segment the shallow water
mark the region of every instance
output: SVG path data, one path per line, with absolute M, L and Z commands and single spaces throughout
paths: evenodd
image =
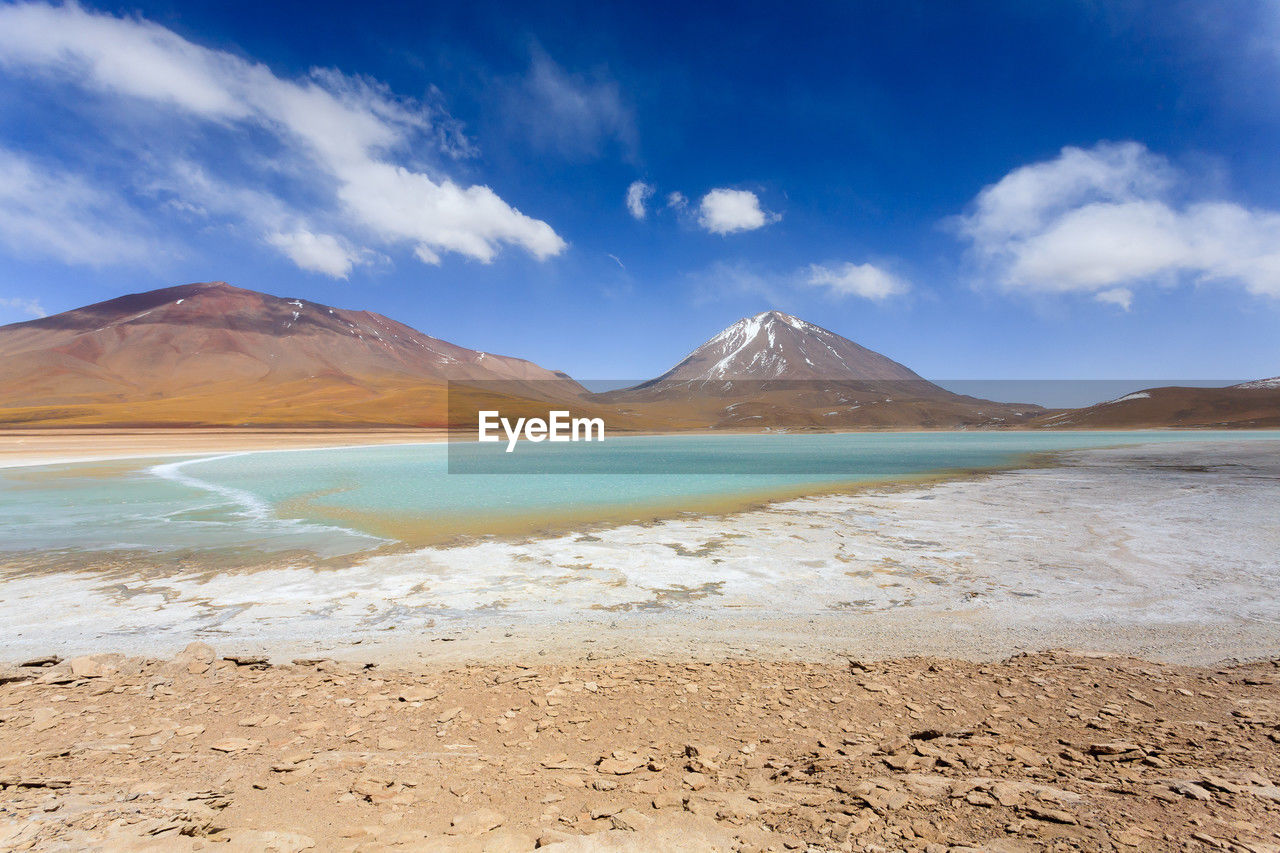
M 1008 465 L 1029 453 L 1129 444 L 1216 440 L 1241 441 L 1280 437 L 1280 432 L 1126 432 L 870 433 L 832 435 L 674 436 L 612 438 L 598 445 L 524 446 L 510 461 L 515 470 L 508 475 L 449 473 L 449 447 L 435 444 L 219 454 L 170 461 L 146 460 L 0 470 L 0 554 L 134 552 L 195 554 L 245 550 L 266 556 L 301 550 L 322 557 L 359 553 L 398 542 L 419 543 L 458 534 L 527 532 L 557 521 L 627 520 L 687 510 L 706 510 L 752 499 L 860 483 L 911 478 L 944 471 Z
M 414 660 L 424 655 L 470 661 L 512 652 L 521 661 L 536 652 L 615 648 L 686 658 L 712 646 L 732 655 L 922 654 L 993 659 L 1023 650 L 1056 647 L 1091 648 L 1185 662 L 1274 658 L 1280 636 L 1280 523 L 1274 508 L 1280 484 L 1280 442 L 1232 441 L 1157 444 L 1066 453 L 1055 464 L 923 485 L 775 501 L 766 507 L 724 515 L 692 515 L 516 539 L 486 539 L 321 562 L 302 552 L 252 564 L 252 571 L 221 571 L 227 552 L 159 555 L 151 562 L 133 554 L 92 571 L 70 571 L 72 557 L 43 560 L 12 554 L 0 560 L 0 627 L 9 659 L 54 652 L 67 656 L 105 650 L 166 656 L 193 640 L 282 657 L 345 654 L 367 661 Z

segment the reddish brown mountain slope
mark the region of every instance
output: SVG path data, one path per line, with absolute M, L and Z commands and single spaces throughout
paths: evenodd
M 536 395 L 552 392 L 573 396 L 581 390 L 571 379 L 524 360 L 474 351 L 434 338 L 375 313 L 334 308 L 303 300 L 284 299 L 216 282 L 181 286 L 126 296 L 49 317 L 0 328 L 0 422 L 45 422 L 139 424 L 442 424 L 444 387 L 448 380 L 506 380 L 509 388 L 526 388 Z
M 1034 422 L 1034 426 L 1068 429 L 1091 428 L 1226 428 L 1239 429 L 1280 427 L 1280 377 L 1221 388 L 1173 387 L 1152 388 L 1088 407 L 1044 416 Z
M 49 317 L 0 328 L 0 425 L 150 425 L 473 426 L 475 408 L 498 408 L 514 415 L 538 415 L 570 403 L 576 414 L 605 417 L 610 429 L 769 429 L 948 428 L 1026 426 L 1052 428 L 1211 427 L 1280 427 L 1280 380 L 1266 380 L 1225 388 L 1158 388 L 1080 410 L 1054 412 L 957 395 L 927 381 L 903 365 L 825 329 L 774 310 L 744 319 L 719 333 L 658 379 L 624 390 L 589 396 L 572 379 L 524 360 L 470 350 L 424 334 L 380 315 L 275 297 L 213 281 L 131 295 Z M 449 379 L 475 383 L 475 391 L 454 396 L 455 412 L 446 412 L 446 385 Z

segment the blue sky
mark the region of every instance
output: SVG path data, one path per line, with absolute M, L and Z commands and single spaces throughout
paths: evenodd
M 524 357 L 583 378 L 649 378 L 738 317 L 777 307 L 834 330 L 935 378 L 1252 378 L 1280 374 L 1280 7 L 1272 3 L 744 3 L 730 16 L 713 4 L 156 3 L 79 5 L 0 4 L 0 323 L 171 284 L 218 279 L 276 294 L 377 311 L 459 344 Z

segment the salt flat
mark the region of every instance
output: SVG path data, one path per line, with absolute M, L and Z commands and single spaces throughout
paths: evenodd
M 439 429 L 373 429 L 351 430 L 288 428 L 129 429 L 84 427 L 55 429 L 0 429 L 0 468 L 99 461 L 141 457 L 178 457 L 211 452 L 223 453 L 250 450 L 291 449 L 382 444 L 439 442 L 447 439 L 447 431 Z
M 986 659 L 1025 649 L 1087 647 L 1173 661 L 1200 663 L 1280 654 L 1280 511 L 1280 441 L 1180 443 L 1062 453 L 1059 466 L 999 472 L 969 480 L 791 500 L 728 516 L 695 516 L 524 541 L 490 541 L 373 557 L 342 569 L 285 565 L 249 572 L 127 575 L 78 572 L 11 574 L 0 587 L 0 615 L 9 659 L 43 652 L 169 654 L 191 640 L 282 656 L 321 653 L 374 660 L 507 658 L 531 652 L 578 657 L 590 650 L 702 656 L 761 655 L 814 658 L 851 650 L 870 657 L 927 654 Z

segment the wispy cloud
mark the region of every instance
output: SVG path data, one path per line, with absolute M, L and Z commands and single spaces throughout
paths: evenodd
M 654 194 L 655 190 L 654 186 L 638 180 L 631 183 L 627 190 L 625 200 L 626 206 L 632 217 L 638 220 L 644 220 L 647 214 L 646 205 L 649 198 Z
M 857 264 L 849 262 L 829 265 L 812 264 L 803 272 L 802 279 L 806 284 L 823 289 L 834 298 L 858 297 L 876 301 L 883 301 L 889 298 L 907 293 L 911 288 L 905 280 L 890 272 L 870 263 Z
M 617 145 L 626 159 L 633 159 L 638 147 L 634 112 L 623 96 L 619 85 L 603 68 L 584 73 L 569 72 L 556 62 L 541 47 L 534 45 L 528 73 L 504 84 L 504 117 L 533 146 L 571 160 L 591 159 L 603 155 L 611 143 Z
M 1224 201 L 1184 200 L 1190 191 L 1189 181 L 1165 159 L 1136 142 L 1102 143 L 1088 149 L 1067 147 L 1053 160 L 1022 166 L 981 191 L 957 225 L 987 275 L 1009 291 L 1039 293 L 1080 293 L 1128 309 L 1138 288 L 1153 284 L 1174 284 L 1183 280 L 1237 283 L 1253 294 L 1280 298 L 1280 213 Z
M 42 318 L 48 316 L 47 312 L 38 300 L 14 297 L 0 297 L 0 307 L 11 309 L 33 318 Z
M 717 261 L 705 268 L 688 274 L 693 300 L 699 303 L 744 297 L 757 297 L 772 306 L 782 305 L 794 282 L 794 274 L 787 274 L 764 270 L 756 265 L 741 261 Z
M 845 262 L 810 265 L 786 271 L 766 270 L 756 265 L 743 262 L 718 262 L 691 276 L 695 301 L 706 301 L 719 298 L 749 296 L 759 297 L 774 305 L 785 304 L 804 292 L 818 290 L 832 300 L 859 298 L 879 303 L 908 294 L 912 288 L 907 280 L 879 266 L 868 263 Z
M 79 176 L 0 147 L 0 241 L 16 255 L 50 257 L 67 264 L 94 266 L 141 261 L 156 250 L 144 228 L 118 195 L 94 186 Z
M 286 254 L 299 268 L 321 273 L 336 278 L 347 278 L 360 256 L 334 236 L 327 234 L 316 234 L 302 229 L 286 234 L 277 232 L 266 235 L 267 242 Z
M 703 228 L 712 233 L 723 235 L 759 229 L 781 218 L 780 214 L 772 213 L 764 210 L 757 195 L 752 191 L 717 188 L 706 193 L 699 204 L 698 221 Z
M 438 108 L 396 95 L 376 81 L 318 68 L 302 79 L 283 79 L 265 66 L 227 52 L 205 48 L 147 20 L 94 13 L 72 4 L 27 3 L 0 7 L 0 64 L 11 71 L 37 75 L 48 82 L 145 105 L 167 129 L 188 121 L 232 138 L 256 167 L 275 170 L 272 181 L 245 182 L 217 156 L 195 163 L 160 159 L 138 138 L 135 160 L 150 170 L 143 182 L 171 191 L 170 203 L 193 215 L 212 210 L 256 229 L 259 238 L 305 269 L 342 277 L 365 256 L 369 246 L 408 247 L 425 262 L 436 263 L 447 252 L 488 263 L 505 245 L 521 248 L 540 260 L 562 252 L 566 244 L 550 225 L 521 213 L 486 186 L 456 184 L 439 165 L 427 169 L 406 159 L 427 148 L 445 157 L 465 156 L 470 150 L 456 123 Z M 265 204 L 252 212 L 230 207 L 223 202 L 238 192 Z M 187 179 L 195 170 L 206 173 L 205 186 L 215 188 L 222 198 L 206 198 Z M 9 241 L 24 239 L 13 221 L 0 220 Z M 48 230 L 27 215 L 15 224 L 28 230 Z M 289 183 L 288 187 L 268 194 L 261 186 Z M 80 191 L 86 197 L 98 191 L 86 185 Z

